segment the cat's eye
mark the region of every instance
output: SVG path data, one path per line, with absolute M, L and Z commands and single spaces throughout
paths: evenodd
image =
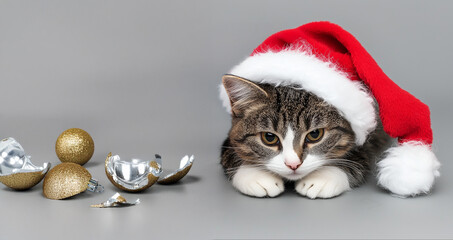
M 268 132 L 262 132 L 261 135 L 261 139 L 264 144 L 270 146 L 274 146 L 278 144 L 279 143 L 279 139 L 275 134 Z
M 310 143 L 314 143 L 320 141 L 322 138 L 324 134 L 324 129 L 317 129 L 308 133 L 306 137 L 306 142 Z

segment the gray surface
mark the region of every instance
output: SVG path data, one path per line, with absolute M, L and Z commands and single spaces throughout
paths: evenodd
M 96 150 L 93 158 L 85 167 L 107 188 L 104 194 L 85 193 L 65 201 L 48 200 L 42 196 L 42 183 L 27 192 L 17 192 L 0 185 L 0 239 L 149 239 L 270 238 L 452 238 L 453 192 L 453 167 L 447 150 L 451 148 L 452 120 L 452 46 L 453 2 L 439 1 L 334 1 L 330 2 L 312 1 L 297 2 L 271 1 L 47 1 L 0 1 L 0 74 L 1 86 L 0 137 L 14 136 L 39 165 L 48 160 L 54 165 L 59 163 L 54 151 L 54 144 L 59 133 L 68 128 L 77 127 L 87 130 L 95 140 Z M 217 97 L 217 88 L 222 74 L 238 63 L 269 35 L 280 30 L 294 27 L 315 20 L 328 20 L 338 23 L 353 33 L 370 52 L 389 76 L 401 86 L 431 106 L 436 153 L 442 164 L 442 175 L 431 195 L 412 199 L 395 198 L 377 188 L 372 177 L 367 185 L 332 200 L 308 200 L 289 190 L 276 199 L 257 199 L 244 196 L 236 192 L 226 180 L 219 165 L 219 147 L 230 125 L 229 118 Z M 139 197 L 143 203 L 134 207 L 119 209 L 91 209 L 88 205 L 105 201 L 117 191 L 104 175 L 103 162 L 109 150 L 127 156 L 145 156 L 160 152 L 166 168 L 177 168 L 179 160 L 184 154 L 196 154 L 194 166 L 186 179 L 174 186 L 154 186 L 140 194 L 123 194 L 130 202 Z

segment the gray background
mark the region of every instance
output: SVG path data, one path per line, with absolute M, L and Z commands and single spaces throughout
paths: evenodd
M 17 192 L 0 185 L 0 239 L 137 239 L 288 238 L 453 238 L 452 163 L 447 151 L 451 146 L 452 63 L 453 3 L 445 1 L 181 1 L 0 1 L 0 80 L 1 86 L 0 137 L 16 137 L 37 165 L 49 161 L 54 165 L 59 163 L 54 151 L 55 140 L 63 130 L 73 127 L 83 128 L 91 134 L 96 144 L 95 154 L 86 167 L 106 188 L 103 194 L 85 193 L 64 201 L 47 200 L 42 194 L 42 183 L 28 191 Z M 442 174 L 431 195 L 410 199 L 395 198 L 376 187 L 372 175 L 368 184 L 331 200 L 308 200 L 289 190 L 276 199 L 261 199 L 246 197 L 236 192 L 223 176 L 219 163 L 220 146 L 230 126 L 230 119 L 218 99 L 217 87 L 223 74 L 249 54 L 266 37 L 280 30 L 291 28 L 316 20 L 328 20 L 339 24 L 354 34 L 394 81 L 430 106 L 435 140 L 434 148 L 442 164 Z M 164 157 L 164 169 L 176 168 L 181 157 L 186 154 L 195 154 L 196 158 L 193 169 L 181 183 L 173 186 L 154 186 L 140 194 L 121 193 L 129 200 L 141 199 L 142 205 L 119 209 L 92 209 L 88 205 L 104 201 L 117 191 L 104 175 L 103 161 L 109 151 L 125 156 L 145 157 L 158 152 Z

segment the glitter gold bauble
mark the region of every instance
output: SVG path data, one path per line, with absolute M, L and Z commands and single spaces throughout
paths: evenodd
M 83 167 L 77 164 L 68 162 L 66 163 L 62 163 L 56 166 L 50 170 L 47 174 L 44 179 L 43 188 L 43 192 L 46 198 L 57 200 L 60 199 L 64 199 L 78 194 L 84 192 L 87 188 L 91 178 L 91 174 Z
M 90 135 L 85 131 L 81 129 L 77 128 L 66 129 L 63 133 L 61 133 L 56 142 L 55 149 L 57 155 L 61 162 L 71 162 L 76 163 L 82 165 L 90 160 L 94 152 L 94 142 Z

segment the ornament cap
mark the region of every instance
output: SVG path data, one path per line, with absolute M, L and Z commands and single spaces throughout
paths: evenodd
M 90 179 L 88 183 L 88 185 L 87 190 L 91 192 L 102 193 L 104 191 L 104 187 L 98 183 L 98 181 L 94 179 Z

